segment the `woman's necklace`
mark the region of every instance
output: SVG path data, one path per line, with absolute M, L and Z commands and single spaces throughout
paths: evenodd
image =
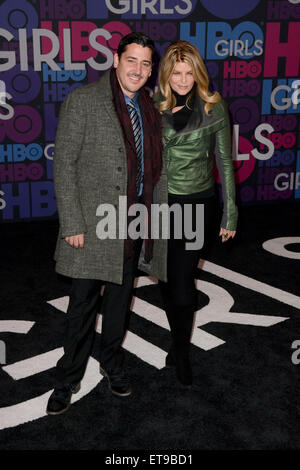
M 186 102 L 190 92 L 186 93 L 188 94 L 182 95 L 178 94 L 175 90 L 172 89 L 172 92 L 176 100 L 176 104 L 175 107 L 172 108 L 172 113 L 176 113 L 176 112 L 181 110 L 182 109 L 186 106 Z

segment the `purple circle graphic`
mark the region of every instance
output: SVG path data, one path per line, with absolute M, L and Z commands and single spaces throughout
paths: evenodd
M 17 92 L 22 93 L 27 93 L 30 88 L 31 83 L 29 77 L 28 78 L 25 74 L 23 75 L 16 75 L 13 80 L 12 85 L 12 86 Z
M 12 69 L 6 72 L 6 84 L 7 90 L 13 97 L 14 102 L 19 103 L 28 103 L 31 101 L 39 94 L 41 86 L 41 79 L 38 72 L 34 71 L 30 65 L 28 71 L 21 71 L 19 64 Z
M 15 114 L 13 118 L 7 121 L 6 126 L 6 132 L 8 137 L 17 143 L 25 143 L 34 141 L 40 134 L 42 129 L 42 119 L 38 112 L 33 108 L 26 105 L 16 105 L 15 108 Z
M 27 13 L 19 9 L 15 10 L 11 11 L 8 16 L 8 21 L 11 27 L 15 29 L 24 28 L 26 27 L 28 22 L 28 18 Z
M 17 132 L 20 133 L 27 133 L 31 130 L 32 126 L 32 123 L 28 116 L 20 115 L 15 119 L 14 124 L 14 126 Z
M 239 18 L 247 14 L 255 8 L 258 4 L 260 0 L 225 0 L 227 1 L 221 0 L 213 0 L 215 1 L 207 0 L 201 0 L 201 2 L 206 9 L 215 16 L 226 19 L 230 19 Z
M 6 29 L 12 33 L 17 40 L 18 38 L 18 29 L 23 28 L 27 29 L 27 36 L 28 38 L 32 36 L 32 29 L 38 27 L 39 21 L 38 15 L 36 9 L 30 2 L 22 0 L 8 0 L 4 2 L 0 2 L 0 27 Z
M 257 104 L 252 100 L 245 98 L 241 99 L 238 99 L 230 105 L 230 111 L 233 118 L 233 122 L 240 125 L 241 132 L 248 132 L 252 130 L 257 125 L 259 118 L 259 110 Z

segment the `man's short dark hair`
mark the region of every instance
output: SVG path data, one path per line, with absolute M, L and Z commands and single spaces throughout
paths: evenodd
M 152 60 L 155 52 L 155 45 L 153 40 L 148 36 L 142 33 L 138 32 L 133 32 L 123 37 L 120 42 L 118 47 L 117 52 L 119 59 L 124 51 L 126 50 L 127 46 L 133 43 L 135 43 L 144 47 L 148 47 L 151 50 L 152 54 Z

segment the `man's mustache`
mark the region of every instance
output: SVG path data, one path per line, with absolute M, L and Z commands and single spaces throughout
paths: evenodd
M 140 78 L 138 79 L 143 78 L 143 75 L 138 74 L 134 73 L 131 73 L 127 75 L 130 77 Z

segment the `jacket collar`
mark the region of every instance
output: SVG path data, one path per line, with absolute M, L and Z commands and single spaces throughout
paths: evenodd
M 112 91 L 110 81 L 110 70 L 108 70 L 101 78 L 97 83 L 98 87 L 98 93 L 100 94 L 101 98 L 109 102 L 110 101 L 111 103 L 113 98 L 112 94 Z
M 193 111 L 185 127 L 179 131 L 174 131 L 174 137 L 189 133 L 198 130 L 209 128 L 218 122 L 223 120 L 223 118 L 216 114 L 213 109 L 209 115 L 206 114 L 204 110 L 204 103 L 200 96 L 197 94 L 195 98 Z M 173 129 L 173 114 L 171 110 L 167 110 L 162 113 L 162 118 L 163 128 Z

